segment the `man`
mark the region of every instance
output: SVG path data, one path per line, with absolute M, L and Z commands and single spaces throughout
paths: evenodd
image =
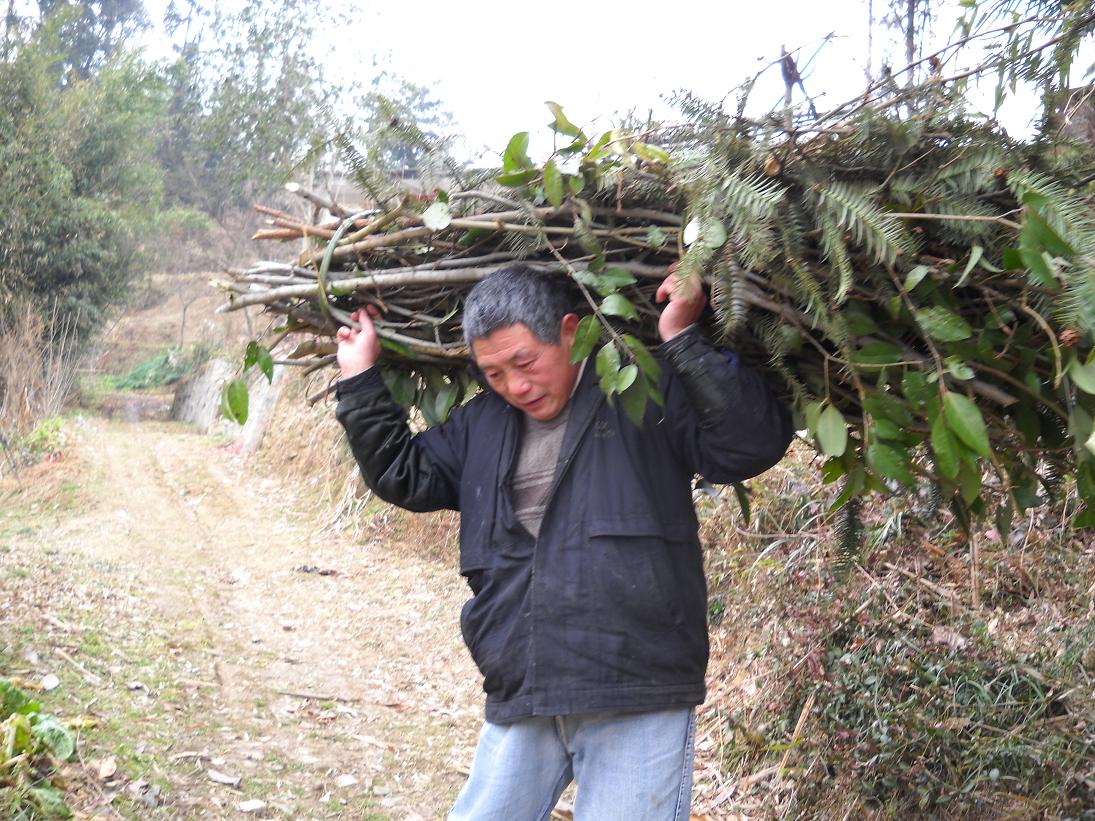
M 687 819 L 690 799 L 695 707 L 704 701 L 707 656 L 706 587 L 691 490 L 696 473 L 715 483 L 747 479 L 780 460 L 792 436 L 789 416 L 756 374 L 710 346 L 695 328 L 705 298 L 670 276 L 657 291 L 657 301 L 669 300 L 659 319 L 664 410 L 651 402 L 641 428 L 601 392 L 593 366 L 569 361 L 578 323 L 565 278 L 515 266 L 492 273 L 471 290 L 464 304 L 464 336 L 489 389 L 454 411 L 447 423 L 412 437 L 402 410 L 388 395 L 375 365 L 381 349 L 368 313 L 356 312 L 362 330 L 339 329 L 338 415 L 366 481 L 379 497 L 411 510 L 460 510 L 460 569 L 474 594 L 461 613 L 462 635 L 485 680 L 486 718 L 470 776 L 449 819 L 528 821 L 547 819 L 560 793 L 572 779 L 577 780 L 577 821 Z

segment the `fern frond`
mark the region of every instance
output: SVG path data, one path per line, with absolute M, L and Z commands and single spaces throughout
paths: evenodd
M 817 191 L 817 210 L 827 214 L 839 226 L 850 233 L 856 243 L 864 246 L 876 261 L 892 264 L 898 256 L 911 250 L 912 242 L 900 220 L 889 215 L 875 201 L 879 190 L 873 186 L 858 186 L 834 180 Z
M 831 218 L 826 212 L 819 212 L 819 227 L 821 231 L 821 244 L 824 256 L 833 270 L 838 274 L 839 278 L 837 286 L 831 297 L 830 303 L 834 308 L 842 304 L 854 281 L 854 272 L 844 239 L 844 232 Z
M 849 500 L 840 511 L 840 518 L 837 528 L 838 541 L 837 541 L 835 570 L 837 578 L 843 580 L 861 559 L 864 532 L 861 511 L 861 500 L 856 497 Z
M 1085 199 L 1044 175 L 1036 172 L 1023 170 L 1011 172 L 1008 178 L 1009 186 L 1019 201 L 1026 203 L 1036 200 L 1035 209 L 1059 235 L 1080 254 L 1095 254 L 1095 215 Z
M 998 228 L 993 222 L 986 220 L 941 220 L 923 228 L 939 235 L 948 240 L 959 243 L 965 243 L 988 240 Z M 993 217 L 998 216 L 998 211 L 990 207 L 981 200 L 970 196 L 944 195 L 925 203 L 924 212 L 962 216 Z
M 722 180 L 723 196 L 723 207 L 731 227 L 731 235 L 736 246 L 741 249 L 742 258 L 748 268 L 755 270 L 764 270 L 776 253 L 776 240 L 773 223 L 779 205 L 786 192 L 778 182 L 758 176 L 743 177 L 737 168 Z
M 930 177 L 929 188 L 940 193 L 960 196 L 980 193 L 996 186 L 995 170 L 1005 164 L 1005 158 L 999 147 L 991 145 L 981 145 L 970 147 L 963 147 L 957 158 L 943 165 Z
M 363 155 L 346 132 L 340 130 L 336 132 L 332 139 L 340 158 L 350 168 L 350 174 L 358 188 L 369 196 L 377 205 L 384 207 L 398 195 L 388 176 Z
M 745 326 L 748 315 L 748 304 L 745 299 L 745 290 L 747 286 L 746 272 L 736 261 L 732 244 L 727 242 L 716 258 L 714 276 L 712 286 L 712 302 L 723 336 L 734 341 Z
M 793 368 L 786 363 L 788 352 L 788 338 L 783 332 L 783 324 L 773 316 L 768 316 L 757 323 L 754 332 L 768 356 L 768 366 L 778 374 L 791 391 L 794 404 L 801 404 L 811 399 L 811 393 Z

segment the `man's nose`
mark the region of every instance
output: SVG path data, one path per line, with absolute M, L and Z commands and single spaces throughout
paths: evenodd
M 515 396 L 519 396 L 527 393 L 530 388 L 530 381 L 520 374 L 516 374 L 509 379 L 509 389 L 511 394 Z

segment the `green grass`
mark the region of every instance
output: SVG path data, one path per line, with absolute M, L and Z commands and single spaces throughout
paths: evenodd
M 175 383 L 209 359 L 213 351 L 208 345 L 196 344 L 183 351 L 176 347 L 168 347 L 150 355 L 136 364 L 128 373 L 110 377 L 109 385 L 117 390 L 138 390 L 171 385 Z

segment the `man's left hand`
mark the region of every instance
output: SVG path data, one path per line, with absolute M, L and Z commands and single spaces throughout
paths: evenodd
M 663 341 L 667 341 L 697 322 L 704 308 L 705 298 L 702 286 L 688 278 L 678 276 L 674 266 L 657 290 L 655 298 L 659 303 L 669 299 L 669 303 L 662 311 L 659 321 L 659 335 Z

